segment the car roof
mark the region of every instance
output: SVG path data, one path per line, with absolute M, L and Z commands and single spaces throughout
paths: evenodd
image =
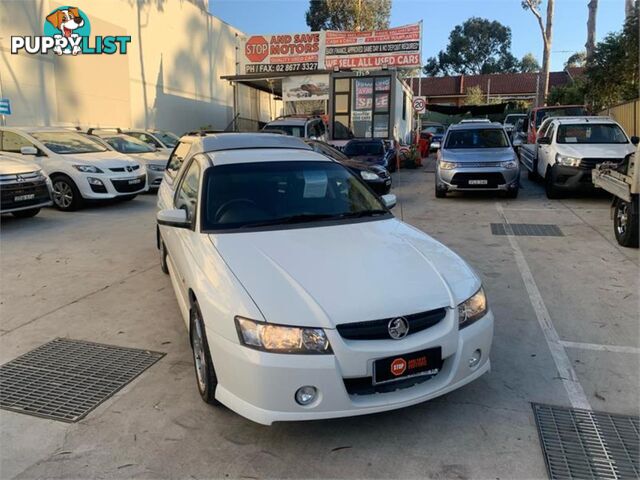
M 448 130 L 464 130 L 487 129 L 487 128 L 494 129 L 504 129 L 504 127 L 501 123 L 493 122 L 469 122 L 465 123 L 460 123 L 451 125 Z
M 560 125 L 567 124 L 589 124 L 593 123 L 602 124 L 618 124 L 616 121 L 609 117 L 603 116 L 595 116 L 583 117 L 580 116 L 576 117 L 564 117 L 556 118 L 552 120 L 560 124 Z
M 464 119 L 459 122 L 459 123 L 463 124 L 474 123 L 491 123 L 491 120 L 482 118 L 472 118 L 470 119 Z
M 30 126 L 12 126 L 10 127 L 0 127 L 0 130 L 13 131 L 25 133 L 27 134 L 39 132 L 59 132 L 70 133 L 68 132 L 82 133 L 76 130 L 69 127 L 52 127 Z
M 297 117 L 288 117 L 286 118 L 278 119 L 268 122 L 266 126 L 267 128 L 272 126 L 283 125 L 288 125 L 303 126 L 311 119 L 304 117 L 305 118 Z
M 292 161 L 323 161 L 331 163 L 339 163 L 334 160 L 322 154 L 316 152 L 307 146 L 307 148 L 259 148 L 251 149 L 250 155 L 245 149 L 214 151 L 207 152 L 214 165 L 225 165 L 243 163 L 275 162 Z
M 265 133 L 213 133 L 215 134 L 193 135 L 184 136 L 179 140 L 182 142 L 197 143 L 199 152 L 212 152 L 230 150 L 265 149 L 295 149 L 312 151 L 312 148 L 301 139 L 296 137 L 277 134 Z

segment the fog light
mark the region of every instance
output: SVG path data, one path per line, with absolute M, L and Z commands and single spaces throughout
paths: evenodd
M 479 363 L 481 359 L 481 350 L 477 349 L 476 349 L 471 356 L 468 361 L 468 364 L 470 368 L 475 368 Z
M 301 405 L 305 406 L 310 404 L 316 399 L 317 395 L 317 389 L 312 386 L 303 386 L 296 391 L 295 398 L 296 402 Z
M 89 184 L 94 185 L 100 186 L 104 186 L 103 182 L 100 179 L 92 177 L 88 177 L 87 179 L 89 183 Z

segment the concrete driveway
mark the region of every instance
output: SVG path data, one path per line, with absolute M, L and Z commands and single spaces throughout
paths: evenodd
M 448 245 L 464 257 L 481 274 L 496 320 L 491 372 L 469 386 L 427 403 L 393 412 L 339 420 L 274 424 L 271 428 L 255 424 L 224 408 L 209 407 L 200 400 L 196 386 L 188 340 L 168 277 L 161 273 L 155 243 L 155 195 L 145 195 L 129 202 L 90 208 L 73 214 L 47 210 L 31 220 L 3 219 L 0 249 L 1 297 L 0 364 L 59 336 L 166 352 L 165 357 L 78 423 L 67 424 L 1 410 L 0 477 L 153 478 L 544 478 L 546 474 L 530 401 L 637 415 L 639 394 L 638 251 L 619 248 L 613 237 L 607 198 L 587 198 L 547 201 L 541 185 L 524 180 L 520 198 L 511 201 L 488 195 L 458 196 L 435 200 L 432 166 L 421 169 L 396 173 L 394 191 L 401 200 L 394 213 Z M 489 224 L 506 222 L 557 224 L 564 237 L 513 237 L 492 235 Z

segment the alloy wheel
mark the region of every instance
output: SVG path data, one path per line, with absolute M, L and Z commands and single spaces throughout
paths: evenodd
M 206 357 L 204 347 L 204 343 L 200 321 L 197 316 L 194 319 L 193 332 L 192 337 L 193 335 L 193 353 L 198 384 L 200 391 L 204 392 L 206 388 Z
M 53 199 L 56 204 L 57 205 L 62 208 L 69 208 L 73 201 L 73 191 L 68 183 L 64 181 L 55 181 L 52 188 L 53 192 Z
M 629 211 L 628 213 L 628 206 L 626 203 L 622 203 L 616 210 L 616 229 L 619 236 L 622 237 L 625 235 L 627 227 Z

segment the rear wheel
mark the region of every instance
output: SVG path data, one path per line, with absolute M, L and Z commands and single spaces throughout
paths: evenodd
M 52 197 L 55 207 L 63 211 L 73 211 L 82 207 L 83 203 L 83 199 L 75 183 L 70 178 L 65 175 L 55 175 L 51 177 L 52 185 Z
M 205 331 L 199 307 L 197 301 L 193 301 L 191 309 L 191 320 L 190 335 L 198 390 L 203 400 L 207 403 L 214 405 L 220 404 L 215 398 L 215 391 L 218 383 L 216 374 L 212 363 Z
M 32 208 L 34 209 L 30 209 L 13 212 L 12 213 L 13 216 L 19 218 L 27 218 L 32 217 L 38 214 L 40 210 L 40 208 Z
M 639 245 L 639 219 L 637 197 L 634 209 L 634 204 L 621 200 L 617 200 L 614 210 L 614 233 L 619 244 L 623 246 L 637 248 Z

